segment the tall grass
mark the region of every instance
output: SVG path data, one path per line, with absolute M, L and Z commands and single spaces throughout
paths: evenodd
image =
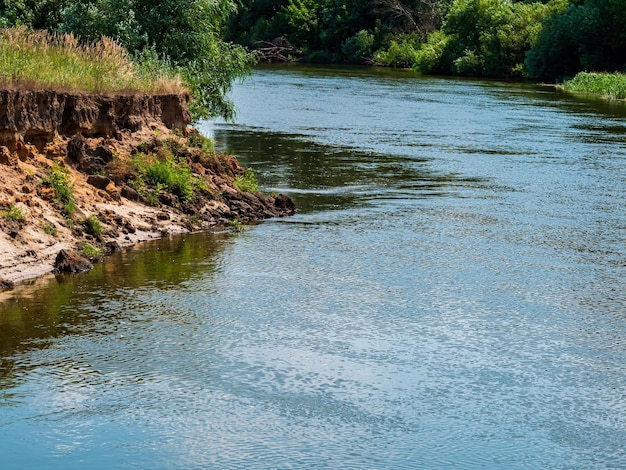
M 603 73 L 579 72 L 573 79 L 565 81 L 562 86 L 565 91 L 572 92 L 596 94 L 609 99 L 626 99 L 626 75 L 619 73 Z
M 183 201 L 188 201 L 193 196 L 194 188 L 194 178 L 191 170 L 186 164 L 186 162 L 177 162 L 172 158 L 168 158 L 163 160 L 157 160 L 148 164 L 145 170 L 145 176 L 146 180 L 158 186 L 160 185 L 166 189 L 181 197 Z
M 99 93 L 113 92 L 128 93 L 178 93 L 186 91 L 180 78 L 171 67 L 161 61 L 154 55 L 146 54 L 134 63 L 127 51 L 113 40 L 105 37 L 93 44 L 81 44 L 73 34 L 60 34 L 43 31 L 32 31 L 22 27 L 0 29 L 0 86 L 28 89 L 42 88 L 69 91 L 81 91 Z
M 258 184 L 255 173 L 251 168 L 247 168 L 244 175 L 236 175 L 234 179 L 234 185 L 237 190 L 253 193 L 257 193 L 259 190 Z

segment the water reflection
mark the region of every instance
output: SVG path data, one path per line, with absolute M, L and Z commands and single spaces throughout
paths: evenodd
M 143 243 L 107 257 L 104 262 L 96 264 L 94 270 L 87 275 L 49 275 L 39 279 L 19 283 L 14 291 L 0 292 L 0 388 L 15 387 L 14 356 L 35 348 L 44 348 L 52 344 L 55 338 L 67 335 L 83 335 L 95 332 L 105 334 L 122 319 L 130 321 L 140 321 L 139 311 L 159 306 L 159 296 L 174 298 L 183 284 L 192 282 L 196 275 L 205 276 L 219 269 L 219 254 L 229 247 L 227 235 L 199 233 L 182 236 L 171 236 L 161 240 Z
M 243 166 L 249 166 L 258 171 L 263 190 L 270 192 L 282 192 L 292 195 L 300 212 L 322 211 L 329 209 L 344 209 L 350 206 L 367 204 L 379 199 L 412 199 L 433 196 L 456 195 L 458 188 L 479 187 L 488 181 L 484 178 L 466 177 L 452 173 L 441 173 L 436 170 L 431 158 L 419 158 L 360 151 L 348 148 L 339 148 L 318 144 L 298 135 L 287 135 L 238 127 L 237 129 L 214 129 L 212 133 L 222 151 L 235 151 Z

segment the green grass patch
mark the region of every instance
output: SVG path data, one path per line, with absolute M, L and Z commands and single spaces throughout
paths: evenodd
M 102 248 L 94 246 L 90 244 L 85 244 L 82 249 L 82 253 L 84 257 L 89 259 L 93 261 L 99 261 L 103 257 L 104 253 Z
M 238 190 L 246 192 L 255 193 L 259 191 L 258 183 L 254 172 L 251 168 L 247 168 L 244 175 L 236 175 L 234 179 L 234 185 Z
M 159 197 L 166 192 L 178 197 L 183 202 L 190 202 L 197 190 L 206 188 L 206 183 L 199 176 L 194 174 L 192 167 L 191 154 L 185 140 L 177 138 L 169 138 L 162 141 L 156 139 L 152 142 L 147 142 L 138 147 L 142 150 L 134 154 L 131 160 L 131 167 L 124 170 L 129 185 L 139 192 L 140 196 L 151 205 L 158 205 Z
M 228 221 L 228 225 L 232 231 L 239 233 L 243 232 L 244 230 L 244 224 L 240 221 L 236 219 L 233 219 Z
M 140 199 L 146 204 L 150 206 L 155 207 L 159 206 L 160 202 L 159 200 L 160 190 L 159 188 L 155 189 L 149 187 L 141 175 L 136 175 L 128 180 L 128 184 L 132 189 L 136 190 L 139 195 Z
M 83 45 L 73 35 L 29 30 L 23 27 L 0 29 L 0 85 L 28 89 L 41 88 L 102 93 L 106 92 L 177 93 L 185 91 L 182 81 L 173 68 L 161 60 L 153 53 L 145 53 L 133 61 L 127 51 L 113 40 L 105 37 L 96 43 Z
M 15 221 L 20 223 L 25 221 L 25 216 L 24 212 L 21 208 L 14 205 L 10 205 L 9 208 L 1 213 L 2 217 L 3 217 L 9 220 Z
M 191 148 L 197 148 L 208 154 L 215 154 L 215 147 L 214 142 L 211 138 L 204 136 L 194 129 L 187 138 L 187 145 Z
M 106 174 L 118 184 L 126 184 L 138 192 L 140 198 L 145 204 L 156 206 L 163 204 L 181 208 L 179 203 L 193 204 L 205 198 L 220 199 L 221 193 L 211 183 L 211 175 L 218 175 L 225 179 L 233 178 L 233 173 L 242 170 L 231 156 L 215 153 L 212 140 L 205 137 L 196 132 L 186 136 L 171 137 L 161 140 L 155 136 L 152 140 L 142 142 L 129 159 L 116 158 L 106 166 Z M 250 169 L 234 178 L 235 189 L 256 193 L 260 190 L 254 172 Z
M 188 201 L 193 196 L 194 188 L 194 178 L 191 170 L 186 163 L 170 157 L 163 160 L 157 160 L 148 164 L 145 168 L 145 177 L 146 181 L 179 196 L 184 201 Z
M 102 223 L 97 217 L 92 215 L 85 219 L 84 224 L 89 233 L 96 237 L 100 237 L 102 235 L 103 227 Z
M 56 237 L 58 234 L 56 226 L 53 223 L 49 222 L 41 222 L 41 224 L 40 225 L 44 232 L 45 233 L 51 236 Z
M 52 167 L 48 176 L 42 180 L 42 183 L 50 185 L 55 190 L 55 200 L 62 205 L 64 211 L 67 216 L 71 216 L 77 209 L 75 198 L 73 194 L 73 187 L 71 180 L 70 173 L 68 169 L 57 164 Z
M 569 92 L 594 94 L 609 99 L 617 100 L 626 99 L 626 74 L 618 73 L 611 73 L 579 72 L 573 79 L 565 81 L 562 86 L 563 90 Z

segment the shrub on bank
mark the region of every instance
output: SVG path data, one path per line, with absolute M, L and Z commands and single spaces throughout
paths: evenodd
M 404 35 L 396 40 L 392 40 L 387 48 L 378 51 L 374 56 L 374 62 L 381 65 L 387 66 L 409 68 L 413 67 L 416 63 L 418 59 L 418 52 L 421 46 L 422 41 L 420 37 L 416 35 Z
M 573 79 L 565 81 L 562 86 L 565 91 L 579 93 L 586 93 L 598 95 L 610 99 L 626 99 L 626 74 L 618 73 L 605 73 L 579 72 Z
M 145 179 L 156 186 L 161 187 L 178 196 L 184 201 L 188 201 L 192 197 L 194 190 L 194 182 L 195 180 L 186 160 L 176 159 L 169 156 L 163 159 L 158 159 L 145 165 Z

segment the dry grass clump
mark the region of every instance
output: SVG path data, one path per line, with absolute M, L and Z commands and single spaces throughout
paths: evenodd
M 139 63 L 133 62 L 127 51 L 113 40 L 105 37 L 93 44 L 81 44 L 73 34 L 61 34 L 44 31 L 32 31 L 22 27 L 0 29 L 0 86 L 27 89 L 39 88 L 100 93 L 114 92 L 119 93 L 143 93 L 158 94 L 181 93 L 186 91 L 180 77 L 170 67 L 154 58 L 147 57 Z

